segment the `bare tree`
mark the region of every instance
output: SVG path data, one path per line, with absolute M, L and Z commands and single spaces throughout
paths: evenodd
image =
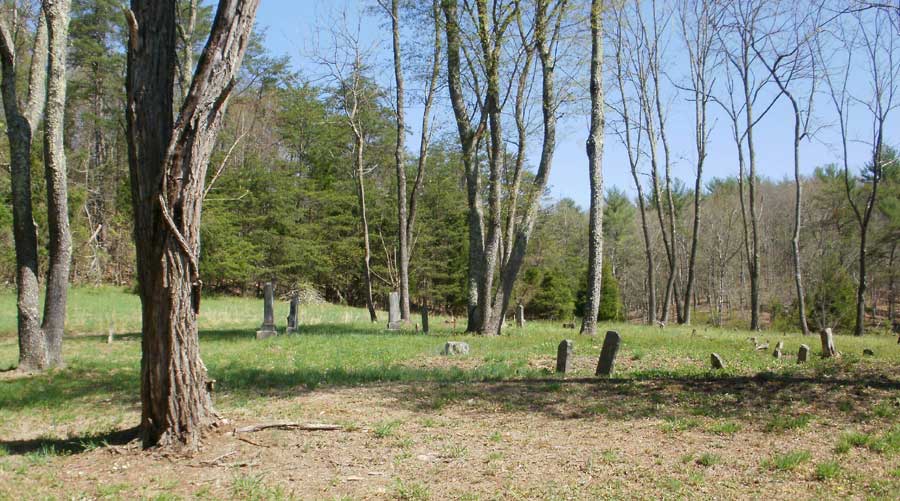
M 837 20 L 836 25 L 830 32 L 836 43 L 836 47 L 826 49 L 823 43 L 818 44 L 818 53 L 823 60 L 830 61 L 842 57 L 836 67 L 823 73 L 838 120 L 840 131 L 845 193 L 859 230 L 858 280 L 854 334 L 858 336 L 864 334 L 865 312 L 865 296 L 867 288 L 867 237 L 872 214 L 876 203 L 879 185 L 884 173 L 884 129 L 889 116 L 900 104 L 895 98 L 900 82 L 900 66 L 895 59 L 898 47 L 888 11 L 883 9 L 860 9 L 843 14 L 846 18 Z M 867 184 L 862 204 L 856 199 L 858 189 L 855 178 L 850 175 L 848 147 L 851 107 L 858 104 L 869 116 L 871 131 L 869 142 L 871 149 L 871 158 L 864 172 Z M 870 93 L 864 96 L 854 95 L 850 86 L 851 80 L 859 77 L 865 75 Z M 862 53 L 863 61 L 859 66 L 855 66 L 854 55 L 858 52 Z
M 591 38 L 592 44 L 590 71 L 590 95 L 591 101 L 590 128 L 586 146 L 588 158 L 591 196 L 590 202 L 588 276 L 586 309 L 583 313 L 581 332 L 590 335 L 596 335 L 596 322 L 600 305 L 603 250 L 603 189 L 602 158 L 605 126 L 603 76 L 603 23 L 602 14 L 604 1 L 600 0 L 592 0 L 590 15 Z
M 10 148 L 13 209 L 13 230 L 16 251 L 19 364 L 19 371 L 41 370 L 62 364 L 62 345 L 71 254 L 71 237 L 68 220 L 67 179 L 63 135 L 66 88 L 66 60 L 70 2 L 66 0 L 44 0 L 37 16 L 26 100 L 20 103 L 16 81 L 20 71 L 14 35 L 28 19 L 27 12 L 20 12 L 15 2 L 7 8 L 11 10 L 0 17 L 0 63 L 2 67 L 2 91 Z M 39 316 L 38 252 L 37 229 L 33 219 L 30 158 L 34 137 L 46 103 L 44 126 L 45 179 L 47 186 L 49 245 L 49 258 L 43 319 Z
M 259 0 L 220 0 L 207 44 L 200 57 L 188 93 L 174 121 L 174 89 L 177 70 L 176 39 L 177 33 L 176 0 L 133 0 L 126 13 L 129 25 L 126 124 L 130 167 L 139 289 L 142 303 L 141 422 L 144 447 L 198 448 L 203 431 L 218 420 L 209 392 L 207 371 L 200 357 L 197 320 L 202 288 L 198 269 L 201 210 L 208 163 L 249 37 Z
M 646 277 L 647 289 L 647 321 L 650 326 L 657 322 L 655 267 L 647 213 L 646 200 L 638 170 L 642 148 L 642 140 L 643 106 L 637 106 L 638 117 L 632 117 L 634 93 L 639 93 L 640 89 L 633 85 L 631 59 L 637 51 L 631 49 L 636 42 L 627 23 L 625 10 L 628 4 L 613 7 L 614 21 L 614 31 L 611 37 L 615 55 L 614 73 L 620 98 L 618 103 L 611 102 L 607 104 L 618 116 L 616 132 L 626 149 L 631 172 L 637 193 L 637 203 L 639 210 L 647 267 Z M 642 66 L 638 65 L 638 70 L 641 71 Z
M 800 241 L 803 184 L 800 172 L 800 147 L 802 140 L 810 138 L 811 131 L 810 126 L 819 75 L 813 39 L 819 29 L 820 21 L 817 15 L 822 9 L 811 3 L 795 5 L 792 11 L 779 13 L 784 19 L 782 24 L 765 37 L 761 37 L 753 42 L 754 51 L 780 90 L 790 103 L 794 118 L 793 137 L 793 153 L 795 198 L 793 224 L 793 234 L 791 240 L 794 274 L 800 329 L 805 336 L 810 334 L 807 318 L 805 295 L 802 276 Z
M 718 22 L 719 8 L 715 2 L 708 0 L 683 0 L 680 9 L 681 32 L 687 53 L 690 71 L 690 83 L 686 88 L 694 105 L 694 135 L 696 151 L 695 177 L 691 241 L 689 258 L 687 268 L 687 280 L 684 292 L 683 309 L 681 321 L 690 325 L 692 317 L 692 309 L 691 305 L 694 292 L 695 270 L 699 239 L 699 232 L 701 221 L 702 179 L 709 141 L 710 129 L 707 112 L 715 79 L 713 71 L 719 63 L 714 51 L 715 29 Z

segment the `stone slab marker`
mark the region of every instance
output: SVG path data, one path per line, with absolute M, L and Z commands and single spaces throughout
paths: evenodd
M 574 352 L 574 342 L 570 340 L 564 340 L 558 345 L 556 371 L 558 373 L 566 373 L 570 371 Z
M 428 334 L 429 332 L 429 319 L 428 317 L 429 313 L 428 308 L 425 304 L 421 307 L 421 311 L 422 329 L 423 333 Z
M 783 343 L 784 342 L 780 341 L 776 344 L 776 347 L 773 353 L 773 357 L 777 359 L 779 359 L 782 357 Z
M 802 363 L 806 363 L 808 359 L 810 349 L 808 345 L 804 344 L 801 344 L 798 352 L 797 359 L 798 364 Z
M 448 341 L 445 345 L 443 352 L 444 355 L 465 355 L 469 354 L 470 349 L 468 344 L 464 342 L 460 342 Z
M 518 304 L 516 311 L 516 323 L 517 327 L 521 328 L 525 326 L 524 307 L 522 304 Z
M 822 348 L 822 358 L 830 358 L 835 357 L 837 353 L 834 344 L 832 328 L 826 328 L 820 332 L 820 337 Z
M 712 353 L 710 357 L 711 365 L 713 369 L 724 369 L 724 363 L 720 355 L 716 353 Z
M 613 374 L 615 359 L 621 343 L 621 336 L 615 331 L 608 331 L 606 334 L 597 366 L 596 375 L 604 375 L 608 376 Z
M 389 330 L 399 330 L 401 325 L 400 300 L 399 292 L 391 292 L 389 295 L 389 316 L 387 328 Z
M 277 333 L 274 321 L 274 288 L 272 282 L 266 282 L 264 288 L 264 315 L 263 324 L 256 334 L 257 339 L 263 339 L 277 335 Z
M 287 318 L 287 333 L 294 333 L 298 332 L 299 300 L 299 294 L 295 293 L 292 297 L 290 303 L 290 309 L 289 314 Z

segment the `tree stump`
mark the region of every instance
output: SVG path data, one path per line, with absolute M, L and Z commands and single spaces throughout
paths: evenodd
M 834 358 L 837 354 L 834 344 L 832 329 L 830 328 L 826 328 L 820 332 L 820 337 L 822 348 L 822 358 Z

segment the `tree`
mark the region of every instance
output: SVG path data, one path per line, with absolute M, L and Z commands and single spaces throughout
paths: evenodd
M 13 9 L 13 15 L 4 14 L 0 21 L 0 63 L 2 67 L 2 93 L 10 147 L 14 234 L 16 251 L 19 354 L 18 369 L 22 371 L 41 370 L 62 364 L 62 346 L 72 245 L 68 219 L 67 178 L 63 134 L 66 93 L 66 60 L 70 2 L 66 0 L 44 0 L 37 16 L 28 86 L 28 97 L 24 103 L 20 103 L 17 90 L 19 71 L 18 51 L 13 34 L 20 26 L 9 27 L 7 19 L 18 19 L 15 4 L 4 7 Z M 34 136 L 45 104 L 44 135 L 44 158 L 47 195 L 49 239 L 49 258 L 43 319 L 38 315 L 38 254 L 37 231 L 33 217 L 31 186 L 31 152 Z
M 625 319 L 622 302 L 620 297 L 618 281 L 614 275 L 610 264 L 607 262 L 603 265 L 601 289 L 601 299 L 600 306 L 598 310 L 598 320 L 603 321 L 621 321 Z
M 603 75 L 603 55 L 602 0 L 592 0 L 590 16 L 592 48 L 590 70 L 590 85 L 591 107 L 590 129 L 586 145 L 588 160 L 591 195 L 590 212 L 588 274 L 587 304 L 582 319 L 581 332 L 590 335 L 596 335 L 596 320 L 603 296 L 602 292 L 603 264 L 603 189 L 602 160 L 605 120 L 604 116 Z
M 259 0 L 222 0 L 218 5 L 209 38 L 199 59 L 189 91 L 175 120 L 174 93 L 177 66 L 176 45 L 176 0 L 132 0 L 130 9 L 126 12 L 129 24 L 128 63 L 126 81 L 127 107 L 126 116 L 139 290 L 142 305 L 141 424 L 144 446 L 198 448 L 202 432 L 217 420 L 209 392 L 207 371 L 200 357 L 197 320 L 202 289 L 199 273 L 200 224 L 207 166 L 253 25 Z

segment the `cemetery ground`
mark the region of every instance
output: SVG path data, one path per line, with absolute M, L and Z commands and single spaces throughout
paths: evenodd
M 588 338 L 555 323 L 529 322 L 523 330 L 508 325 L 502 338 L 466 337 L 443 317 L 431 317 L 431 334 L 415 333 L 412 324 L 399 333 L 386 332 L 383 311 L 376 326 L 366 321 L 366 311 L 330 305 L 303 305 L 300 309 L 300 334 L 255 340 L 262 315 L 261 299 L 204 298 L 201 313 L 201 350 L 212 379 L 216 408 L 230 423 L 208 434 L 201 451 L 188 455 L 142 451 L 130 430 L 139 420 L 139 298 L 111 288 L 72 290 L 63 369 L 40 375 L 0 374 L 0 499 L 44 498 L 85 499 L 651 499 L 663 498 L 897 499 L 900 494 L 900 350 L 893 335 L 835 336 L 840 359 L 821 361 L 819 338 L 768 332 L 754 334 L 771 348 L 757 352 L 748 332 L 698 327 L 653 328 L 631 325 L 602 325 L 620 332 L 622 341 L 612 379 L 593 376 L 604 337 Z M 13 366 L 17 357 L 13 292 L 0 292 L 0 370 Z M 574 370 L 563 377 L 554 373 L 557 344 L 563 339 L 574 340 Z M 242 427 L 277 422 L 339 425 L 339 430 L 270 429 L 235 433 Z M 447 340 L 466 341 L 471 347 L 470 355 L 447 357 L 439 353 Z M 283 333 L 288 302 L 278 301 L 275 316 Z M 812 348 L 808 364 L 795 363 L 801 342 Z M 710 370 L 710 353 L 721 354 L 726 369 Z M 771 353 L 778 341 L 784 341 L 784 357 L 776 360 Z

